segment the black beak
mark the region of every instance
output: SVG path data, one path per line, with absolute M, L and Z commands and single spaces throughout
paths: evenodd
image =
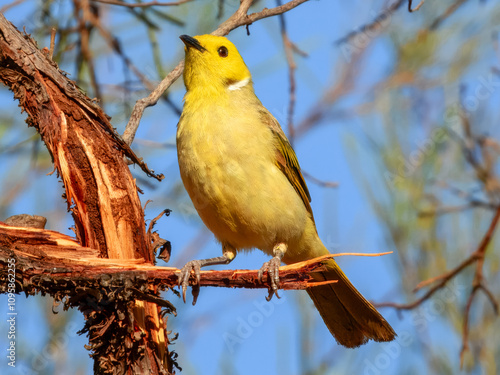
M 202 52 L 206 51 L 206 50 L 199 42 L 199 41 L 192 37 L 187 35 L 181 35 L 180 38 L 186 46 L 188 48 L 194 48 L 199 51 Z

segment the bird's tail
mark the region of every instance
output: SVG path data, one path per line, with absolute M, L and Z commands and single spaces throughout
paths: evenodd
M 318 281 L 331 280 L 338 280 L 338 283 L 327 284 L 310 288 L 307 291 L 321 315 L 326 325 L 339 344 L 351 348 L 357 347 L 365 343 L 370 339 L 377 341 L 392 341 L 396 335 L 393 329 L 371 303 L 367 301 L 351 283 L 334 260 L 325 261 L 326 270 L 313 275 Z

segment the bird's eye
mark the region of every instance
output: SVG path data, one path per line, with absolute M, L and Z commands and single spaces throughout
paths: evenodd
M 228 50 L 225 46 L 221 46 L 218 50 L 218 52 L 219 56 L 224 58 L 228 56 Z

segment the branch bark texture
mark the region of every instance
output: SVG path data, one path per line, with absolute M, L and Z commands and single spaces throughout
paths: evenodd
M 91 249 L 103 258 L 128 259 L 143 259 L 151 264 L 154 258 L 150 238 L 145 228 L 144 216 L 134 180 L 124 160 L 124 155 L 138 163 L 149 174 L 155 177 L 114 131 L 105 113 L 70 80 L 66 76 L 49 57 L 48 49 L 40 50 L 29 35 L 22 34 L 0 14 L 0 81 L 11 89 L 20 106 L 28 115 L 27 124 L 36 128 L 52 157 L 56 171 L 64 183 L 66 202 L 75 222 L 76 243 L 82 248 Z M 167 337 L 164 323 L 157 304 L 139 300 L 131 303 L 124 299 L 111 299 L 104 309 L 93 310 L 103 299 L 86 297 L 78 305 L 86 319 L 86 329 L 94 362 L 94 373 L 166 373 L 172 368 L 167 346 Z M 42 253 L 54 246 L 61 247 L 62 238 L 52 243 L 48 235 Z M 109 327 L 106 336 L 95 327 Z M 14 241 L 14 237 L 2 237 L 2 241 Z M 25 231 L 27 238 L 35 233 Z

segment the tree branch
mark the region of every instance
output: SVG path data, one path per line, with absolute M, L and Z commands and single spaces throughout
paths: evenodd
M 248 15 L 247 12 L 254 0 L 242 0 L 239 9 L 230 17 L 219 26 L 216 30 L 212 32 L 212 35 L 225 36 L 231 31 L 241 26 L 249 25 L 258 20 L 274 16 L 288 11 L 309 0 L 292 0 L 280 6 L 269 9 L 265 8 L 261 11 Z M 123 134 L 123 138 L 128 145 L 132 144 L 144 111 L 147 107 L 155 105 L 166 90 L 179 78 L 183 71 L 184 67 L 184 60 L 181 60 L 178 64 L 160 83 L 148 96 L 137 101 L 134 107 L 129 121 Z
M 500 216 L 500 207 L 497 207 L 496 211 L 486 232 L 476 250 L 466 259 L 453 269 L 442 274 L 419 283 L 414 291 L 417 291 L 426 286 L 437 283 L 431 288 L 421 297 L 413 302 L 405 304 L 401 304 L 389 302 L 375 304 L 376 307 L 391 307 L 400 310 L 410 310 L 416 308 L 431 297 L 436 292 L 441 289 L 452 279 L 469 266 L 475 263 L 476 267 L 472 287 L 464 312 L 464 320 L 462 328 L 462 348 L 460 354 L 460 365 L 463 367 L 464 357 L 469 348 L 468 342 L 469 332 L 469 321 L 470 311 L 474 297 L 480 289 L 484 292 L 493 306 L 494 311 L 498 316 L 499 307 L 497 301 L 485 283 L 484 278 L 483 270 L 485 255 L 494 235 Z
M 390 16 L 404 4 L 406 0 L 398 0 L 391 4 L 376 16 L 371 22 L 364 25 L 358 29 L 350 32 L 341 38 L 336 41 L 337 46 L 347 42 L 357 36 L 358 34 L 369 33 L 374 30 L 378 27 L 379 23 L 383 22 L 386 18 Z
M 90 1 L 111 5 L 115 5 L 132 8 L 140 8 L 156 6 L 177 6 L 194 0 L 182 0 L 170 2 L 163 2 L 155 1 L 140 3 L 128 3 L 124 1 L 114 0 L 92 0 Z
M 418 284 L 414 290 L 415 292 L 426 286 L 439 282 L 428 290 L 423 296 L 411 303 L 405 304 L 401 304 L 389 302 L 375 304 L 378 307 L 391 307 L 400 310 L 410 310 L 418 306 L 428 299 L 437 291 L 443 288 L 448 282 L 471 264 L 476 263 L 476 270 L 475 279 L 483 279 L 482 269 L 484 262 L 484 258 L 487 247 L 490 243 L 497 225 L 500 218 L 500 207 L 498 207 L 488 229 L 477 248 L 470 256 L 454 268 L 442 274 L 423 281 Z
M 99 254 L 96 250 L 80 246 L 73 238 L 57 232 L 35 228 L 24 228 L 8 226 L 0 222 L 0 280 L 6 277 L 8 259 L 16 258 L 16 274 L 22 274 L 22 278 L 19 282 L 22 287 L 20 291 L 29 291 L 36 287 L 32 279 L 45 274 L 45 270 L 51 269 L 50 278 L 56 286 L 62 280 L 88 283 L 111 277 L 113 280 L 138 279 L 148 285 L 154 285 L 162 289 L 172 288 L 178 285 L 178 277 L 180 269 L 169 267 L 162 267 L 154 266 L 142 259 L 114 259 L 98 258 Z M 335 279 L 319 283 L 309 275 L 321 271 L 325 260 L 342 256 L 383 256 L 391 252 L 371 254 L 355 253 L 346 253 L 330 254 L 290 265 L 280 267 L 280 289 L 302 289 L 327 283 L 335 283 Z M 268 288 L 267 283 L 259 283 L 258 278 L 258 270 L 223 270 L 219 271 L 201 271 L 200 286 L 207 286 L 249 288 Z M 196 284 L 194 274 L 190 281 L 191 285 Z M 45 293 L 50 293 L 49 287 Z
M 43 258 L 46 251 L 70 244 L 74 253 L 75 245 L 91 249 L 102 257 L 125 259 L 142 258 L 151 263 L 154 257 L 151 239 L 145 229 L 144 214 L 137 192 L 137 187 L 128 167 L 124 161 L 124 155 L 139 164 L 143 170 L 151 176 L 161 179 L 150 171 L 114 131 L 106 114 L 71 81 L 49 57 L 49 50 L 45 53 L 38 49 L 35 42 L 28 35 L 23 35 L 0 14 L 0 80 L 13 91 L 15 97 L 28 115 L 28 124 L 36 128 L 53 159 L 55 167 L 64 184 L 67 206 L 75 221 L 76 241 L 54 234 L 21 228 L 23 236 L 21 242 L 14 236 L 0 236 L 0 241 L 7 242 L 6 248 L 23 248 L 23 241 L 39 239 L 43 244 L 40 254 L 34 256 Z M 139 298 L 132 300 L 114 300 L 104 308 L 95 310 L 100 300 L 91 300 L 83 288 L 77 304 L 84 315 L 96 374 L 109 373 L 119 368 L 116 373 L 142 373 L 141 369 L 148 368 L 155 374 L 170 372 L 175 362 L 168 350 L 167 332 L 157 304 Z M 50 279 L 50 273 L 64 262 L 60 259 L 50 268 L 42 268 L 44 275 L 41 280 Z M 94 328 L 103 324 L 111 328 L 106 336 L 99 335 Z M 124 350 L 124 341 L 130 350 Z M 53 241 L 53 236 L 60 237 Z
M 288 35 L 285 16 L 282 12 L 279 16 L 282 40 L 288 67 L 289 85 L 290 83 L 289 92 L 289 101 L 287 117 L 288 138 L 292 146 L 294 145 L 295 131 L 293 123 L 293 118 L 295 110 L 296 94 L 296 86 L 295 71 L 297 67 L 294 58 L 294 53 L 297 53 L 304 57 L 308 55 L 299 49 L 290 39 Z M 278 6 L 282 6 L 281 0 L 277 0 Z
M 409 0 L 408 5 L 408 12 L 410 12 L 410 13 L 418 11 L 421 7 L 424 4 L 425 0 L 421 0 L 419 4 L 414 8 L 412 8 L 412 5 L 413 1 L 411 0 Z

